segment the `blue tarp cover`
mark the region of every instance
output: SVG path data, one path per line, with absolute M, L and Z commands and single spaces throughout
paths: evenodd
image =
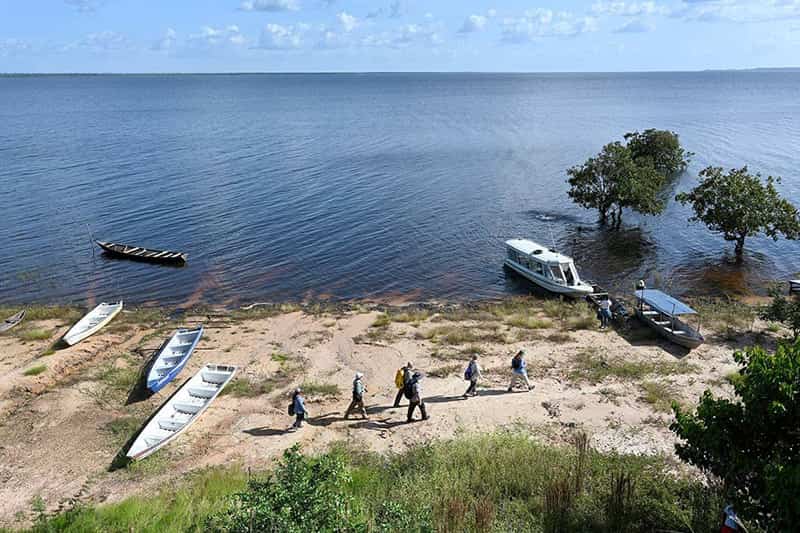
M 655 309 L 663 313 L 674 316 L 690 314 L 696 314 L 696 311 L 678 300 L 658 290 L 652 289 L 636 290 L 636 297 Z

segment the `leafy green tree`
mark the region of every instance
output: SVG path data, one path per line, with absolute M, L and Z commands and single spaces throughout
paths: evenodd
M 770 295 L 773 299 L 769 306 L 763 309 L 760 315 L 762 319 L 770 321 L 783 323 L 787 327 L 792 330 L 795 341 L 800 335 L 800 300 L 795 299 L 790 301 L 784 297 L 778 288 L 775 288 L 770 291 Z
M 570 186 L 568 194 L 575 202 L 584 207 L 598 209 L 602 225 L 607 222 L 610 214 L 612 226 L 620 227 L 623 208 L 629 208 L 645 214 L 659 214 L 664 208 L 663 202 L 659 197 L 659 192 L 663 184 L 663 178 L 651 165 L 641 166 L 636 163 L 629 149 L 619 142 L 606 144 L 597 156 L 588 159 L 584 164 L 570 168 L 567 172 L 569 176 L 568 182 Z
M 684 411 L 677 404 L 673 405 L 676 419 L 670 427 L 683 442 L 676 445 L 677 454 L 682 459 L 722 479 L 741 515 L 773 531 L 795 531 L 800 521 L 800 506 L 797 501 L 800 490 L 800 341 L 779 346 L 773 356 L 760 347 L 752 347 L 733 355 L 740 367 L 738 379 L 733 381 L 735 399 L 715 398 L 709 390 L 703 394 L 695 412 Z
M 701 182 L 691 192 L 678 194 L 675 199 L 683 204 L 691 204 L 695 214 L 690 220 L 703 222 L 714 232 L 722 233 L 725 240 L 735 242 L 735 250 L 737 261 L 742 261 L 745 239 L 762 233 L 777 240 L 780 233 L 789 239 L 797 239 L 800 235 L 800 220 L 797 209 L 787 200 L 781 197 L 773 185 L 781 180 L 769 176 L 764 184 L 759 174 L 751 175 L 746 166 L 740 169 L 733 169 L 726 174 L 721 167 L 709 167 L 700 172 Z
M 678 135 L 674 132 L 666 130 L 647 129 L 641 133 L 637 131 L 625 134 L 624 137 L 634 159 L 638 165 L 645 167 L 651 166 L 663 176 L 670 176 L 686 169 L 690 159 L 693 154 L 684 150 L 681 146 Z
M 365 527 L 354 507 L 354 501 L 345 489 L 350 480 L 349 471 L 342 457 L 335 454 L 325 454 L 316 459 L 300 454 L 299 445 L 285 451 L 281 461 L 271 476 L 264 481 L 250 480 L 245 491 L 235 495 L 229 508 L 209 519 L 207 530 L 240 533 L 256 531 L 283 533 L 303 533 L 311 531 L 321 533 L 363 531 Z

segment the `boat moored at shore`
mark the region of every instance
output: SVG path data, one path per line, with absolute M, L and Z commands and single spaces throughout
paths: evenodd
M 203 326 L 192 329 L 178 329 L 161 348 L 156 355 L 152 366 L 149 371 L 147 381 L 147 387 L 151 392 L 156 393 L 179 374 L 192 354 L 204 331 Z
M 638 318 L 665 338 L 681 346 L 691 349 L 698 347 L 705 341 L 700 333 L 698 328 L 694 328 L 678 317 L 697 315 L 695 310 L 682 302 L 658 290 L 642 288 L 635 291 L 635 296 L 637 301 L 636 312 Z
M 101 329 L 113 319 L 123 309 L 123 302 L 120 301 L 115 304 L 102 303 L 98 305 L 77 322 L 63 337 L 64 342 L 70 346 L 74 345 L 95 333 Z
M 533 283 L 553 293 L 578 298 L 582 298 L 593 292 L 592 286 L 581 280 L 573 262 L 572 258 L 554 251 L 527 239 L 514 239 L 506 241 L 506 257 L 504 264 Z

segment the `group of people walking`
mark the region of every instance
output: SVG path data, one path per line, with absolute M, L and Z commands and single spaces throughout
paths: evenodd
M 413 422 L 415 410 L 419 409 L 422 421 L 429 419 L 427 408 L 422 395 L 422 384 L 423 374 L 414 368 L 413 363 L 409 362 L 404 366 L 398 369 L 395 375 L 395 384 L 397 391 L 393 404 L 393 408 L 399 408 L 404 396 L 409 402 L 406 421 Z M 349 419 L 354 412 L 360 413 L 363 419 L 369 419 L 363 398 L 367 390 L 364 381 L 364 374 L 356 371 L 352 384 L 352 399 L 344 414 L 344 419 Z M 517 387 L 523 387 L 529 391 L 533 389 L 527 374 L 527 365 L 524 351 L 520 350 L 513 357 L 511 361 L 511 380 L 507 389 L 509 393 Z M 464 379 L 470 383 L 462 398 L 474 397 L 478 395 L 478 384 L 483 375 L 477 356 L 473 354 L 464 372 Z M 308 415 L 302 389 L 298 387 L 294 392 L 288 409 L 289 415 L 295 417 L 295 421 L 290 430 L 294 431 L 302 426 Z

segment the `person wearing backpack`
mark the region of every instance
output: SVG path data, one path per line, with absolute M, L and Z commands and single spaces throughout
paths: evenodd
M 512 391 L 516 384 L 521 383 L 526 386 L 528 391 L 532 390 L 527 374 L 526 363 L 524 356 L 524 350 L 519 350 L 512 359 L 511 365 L 512 369 L 512 377 L 508 388 L 508 392 Z
M 469 381 L 470 383 L 469 387 L 463 395 L 464 399 L 470 396 L 477 396 L 477 386 L 478 380 L 481 376 L 481 370 L 477 360 L 477 355 L 473 355 L 465 371 L 464 376 L 465 380 Z
M 422 420 L 427 420 L 429 417 L 426 411 L 426 407 L 421 395 L 422 391 L 420 382 L 423 376 L 420 372 L 415 372 L 410 380 L 404 388 L 404 392 L 406 396 L 410 401 L 408 410 L 407 421 L 409 423 L 413 421 L 413 414 L 416 407 L 418 406 L 422 416 Z
M 289 406 L 289 412 L 290 416 L 295 416 L 296 418 L 294 423 L 290 429 L 290 431 L 295 431 L 301 428 L 303 423 L 307 416 L 307 412 L 304 399 L 301 388 L 298 387 L 294 392 L 291 403 Z
M 357 371 L 353 382 L 352 396 L 352 400 L 345 413 L 344 419 L 348 419 L 352 410 L 359 409 L 364 419 L 368 418 L 364 403 L 363 397 L 366 390 L 366 388 L 363 382 L 363 373 Z
M 395 379 L 395 384 L 398 390 L 395 399 L 393 406 L 396 408 L 400 406 L 400 402 L 403 398 L 405 385 L 411 380 L 411 372 L 413 368 L 413 364 L 409 361 L 406 366 L 402 367 L 396 372 Z

